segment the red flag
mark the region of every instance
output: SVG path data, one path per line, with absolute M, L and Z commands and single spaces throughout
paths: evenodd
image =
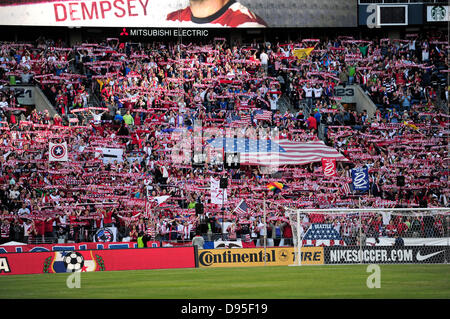
M 322 158 L 322 160 L 323 172 L 324 176 L 335 176 L 337 175 L 336 166 L 336 159 L 334 158 Z

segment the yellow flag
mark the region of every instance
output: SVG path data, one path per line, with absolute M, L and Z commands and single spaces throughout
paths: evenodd
M 409 127 L 415 130 L 419 129 L 418 128 L 417 126 L 411 123 L 409 123 L 405 121 L 404 120 L 404 125 Z
M 294 56 L 295 56 L 299 59 L 306 59 L 314 49 L 314 47 L 307 47 L 309 48 L 294 49 Z

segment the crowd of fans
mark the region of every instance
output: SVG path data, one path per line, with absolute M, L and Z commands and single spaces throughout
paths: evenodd
M 212 240 L 220 236 L 257 243 L 266 234 L 276 244 L 292 244 L 292 229 L 285 208 L 442 207 L 448 207 L 448 72 L 448 40 L 444 35 L 431 34 L 407 34 L 404 40 L 386 39 L 357 40 L 350 36 L 333 39 L 304 39 L 287 43 L 255 43 L 248 45 L 229 45 L 225 39 L 216 38 L 208 44 L 150 43 L 119 43 L 118 39 L 107 39 L 102 43 L 83 43 L 70 47 L 61 43 L 39 38 L 34 44 L 2 43 L 0 54 L 0 76 L 2 88 L 0 100 L 1 134 L 1 239 L 31 242 L 37 238 L 63 238 L 74 242 L 92 241 L 97 228 L 115 225 L 118 230 L 117 240 L 136 241 L 139 237 L 167 242 L 190 242 L 197 232 Z M 300 141 L 323 140 L 344 155 L 349 161 L 338 163 L 336 177 L 324 177 L 321 161 L 301 166 L 281 166 L 275 174 L 260 166 L 244 166 L 228 169 L 212 160 L 216 155 L 209 153 L 208 162 L 192 166 L 191 155 L 178 157 L 183 138 L 194 131 L 196 121 L 201 121 L 203 130 L 215 129 L 216 134 L 234 127 L 233 136 L 244 135 L 249 128 L 278 128 L 279 138 Z M 370 237 L 388 236 L 443 237 L 449 235 L 450 220 L 447 212 L 432 216 L 400 215 L 388 217 L 373 213 L 360 218 L 353 215 L 311 215 L 301 223 L 305 229 L 312 223 L 333 223 L 348 244 L 354 244 L 360 229 Z M 24 110 L 10 85 L 11 81 L 34 84 L 44 92 L 58 114 L 52 116 L 48 111 Z M 342 105 L 334 93 L 335 86 L 359 84 L 378 108 L 373 116 Z M 345 187 L 351 183 L 350 168 L 368 166 L 370 177 L 370 191 L 361 194 Z M 210 177 L 217 179 L 228 177 L 227 201 L 222 205 L 210 203 Z M 49 161 L 49 142 L 67 144 L 68 162 Z M 107 160 L 97 148 L 123 149 L 123 159 Z M 295 55 L 295 48 L 315 47 L 308 57 L 299 60 Z M 275 181 L 288 186 L 279 192 L 268 191 L 265 185 Z M 234 211 L 243 198 L 249 211 Z M 203 215 L 195 211 L 197 203 L 203 204 Z M 201 148 L 207 150 L 207 138 L 201 140 Z M 405 185 L 398 184 L 398 176 L 404 176 Z M 163 196 L 171 196 L 162 203 L 156 203 Z M 291 106 L 282 111 L 281 102 Z M 267 213 L 266 226 L 263 220 L 263 212 Z

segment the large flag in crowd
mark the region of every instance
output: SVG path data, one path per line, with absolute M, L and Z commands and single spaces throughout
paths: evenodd
M 330 246 L 345 245 L 344 241 L 338 231 L 334 228 L 333 224 L 312 224 L 306 232 L 302 240 L 302 246 Z
M 300 142 L 285 140 L 274 141 L 272 140 L 260 140 L 244 138 L 217 138 L 209 141 L 209 146 L 215 149 L 220 150 L 224 149 L 225 153 L 240 153 L 240 157 L 241 165 L 257 165 L 268 166 L 291 165 L 302 165 L 322 161 L 322 158 L 332 158 L 338 161 L 348 161 L 343 155 L 331 147 L 325 145 L 322 141 Z

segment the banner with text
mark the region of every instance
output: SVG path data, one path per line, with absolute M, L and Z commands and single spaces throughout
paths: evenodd
M 266 265 L 273 266 L 284 266 L 294 264 L 295 256 L 295 251 L 294 247 L 270 247 L 266 249 L 266 254 L 264 254 L 264 248 L 252 248 L 230 249 L 213 249 L 199 250 L 198 254 L 199 262 L 199 267 L 241 267 L 262 266 Z M 319 264 L 324 264 L 323 251 L 323 247 L 302 247 L 301 250 L 302 260 L 302 264 L 308 265 Z
M 450 246 L 409 246 L 399 247 L 387 246 L 365 247 L 360 248 L 356 246 L 352 247 L 344 246 L 336 246 L 332 247 L 324 247 L 324 258 L 325 264 L 356 264 L 360 263 L 367 264 L 371 263 L 390 264 L 407 263 L 411 264 L 422 263 L 444 263 L 449 262 L 450 252 Z
M 357 2 L 353 0 L 339 0 L 332 3 L 328 0 L 288 0 L 281 3 L 268 0 L 236 0 L 212 2 L 181 0 L 83 0 L 79 1 L 59 0 L 31 0 L 13 1 L 0 1 L 0 17 L 3 25 L 62 26 L 85 27 L 106 27 L 177 28 L 181 27 L 192 28 L 233 27 L 251 28 L 272 27 L 355 27 L 357 23 Z
M 133 270 L 158 269 L 181 268 L 196 268 L 195 259 L 194 247 L 157 248 L 123 249 L 64 251 L 29 253 L 16 253 L 0 254 L 0 275 L 13 275 L 47 273 L 62 273 L 81 272 L 104 271 Z

